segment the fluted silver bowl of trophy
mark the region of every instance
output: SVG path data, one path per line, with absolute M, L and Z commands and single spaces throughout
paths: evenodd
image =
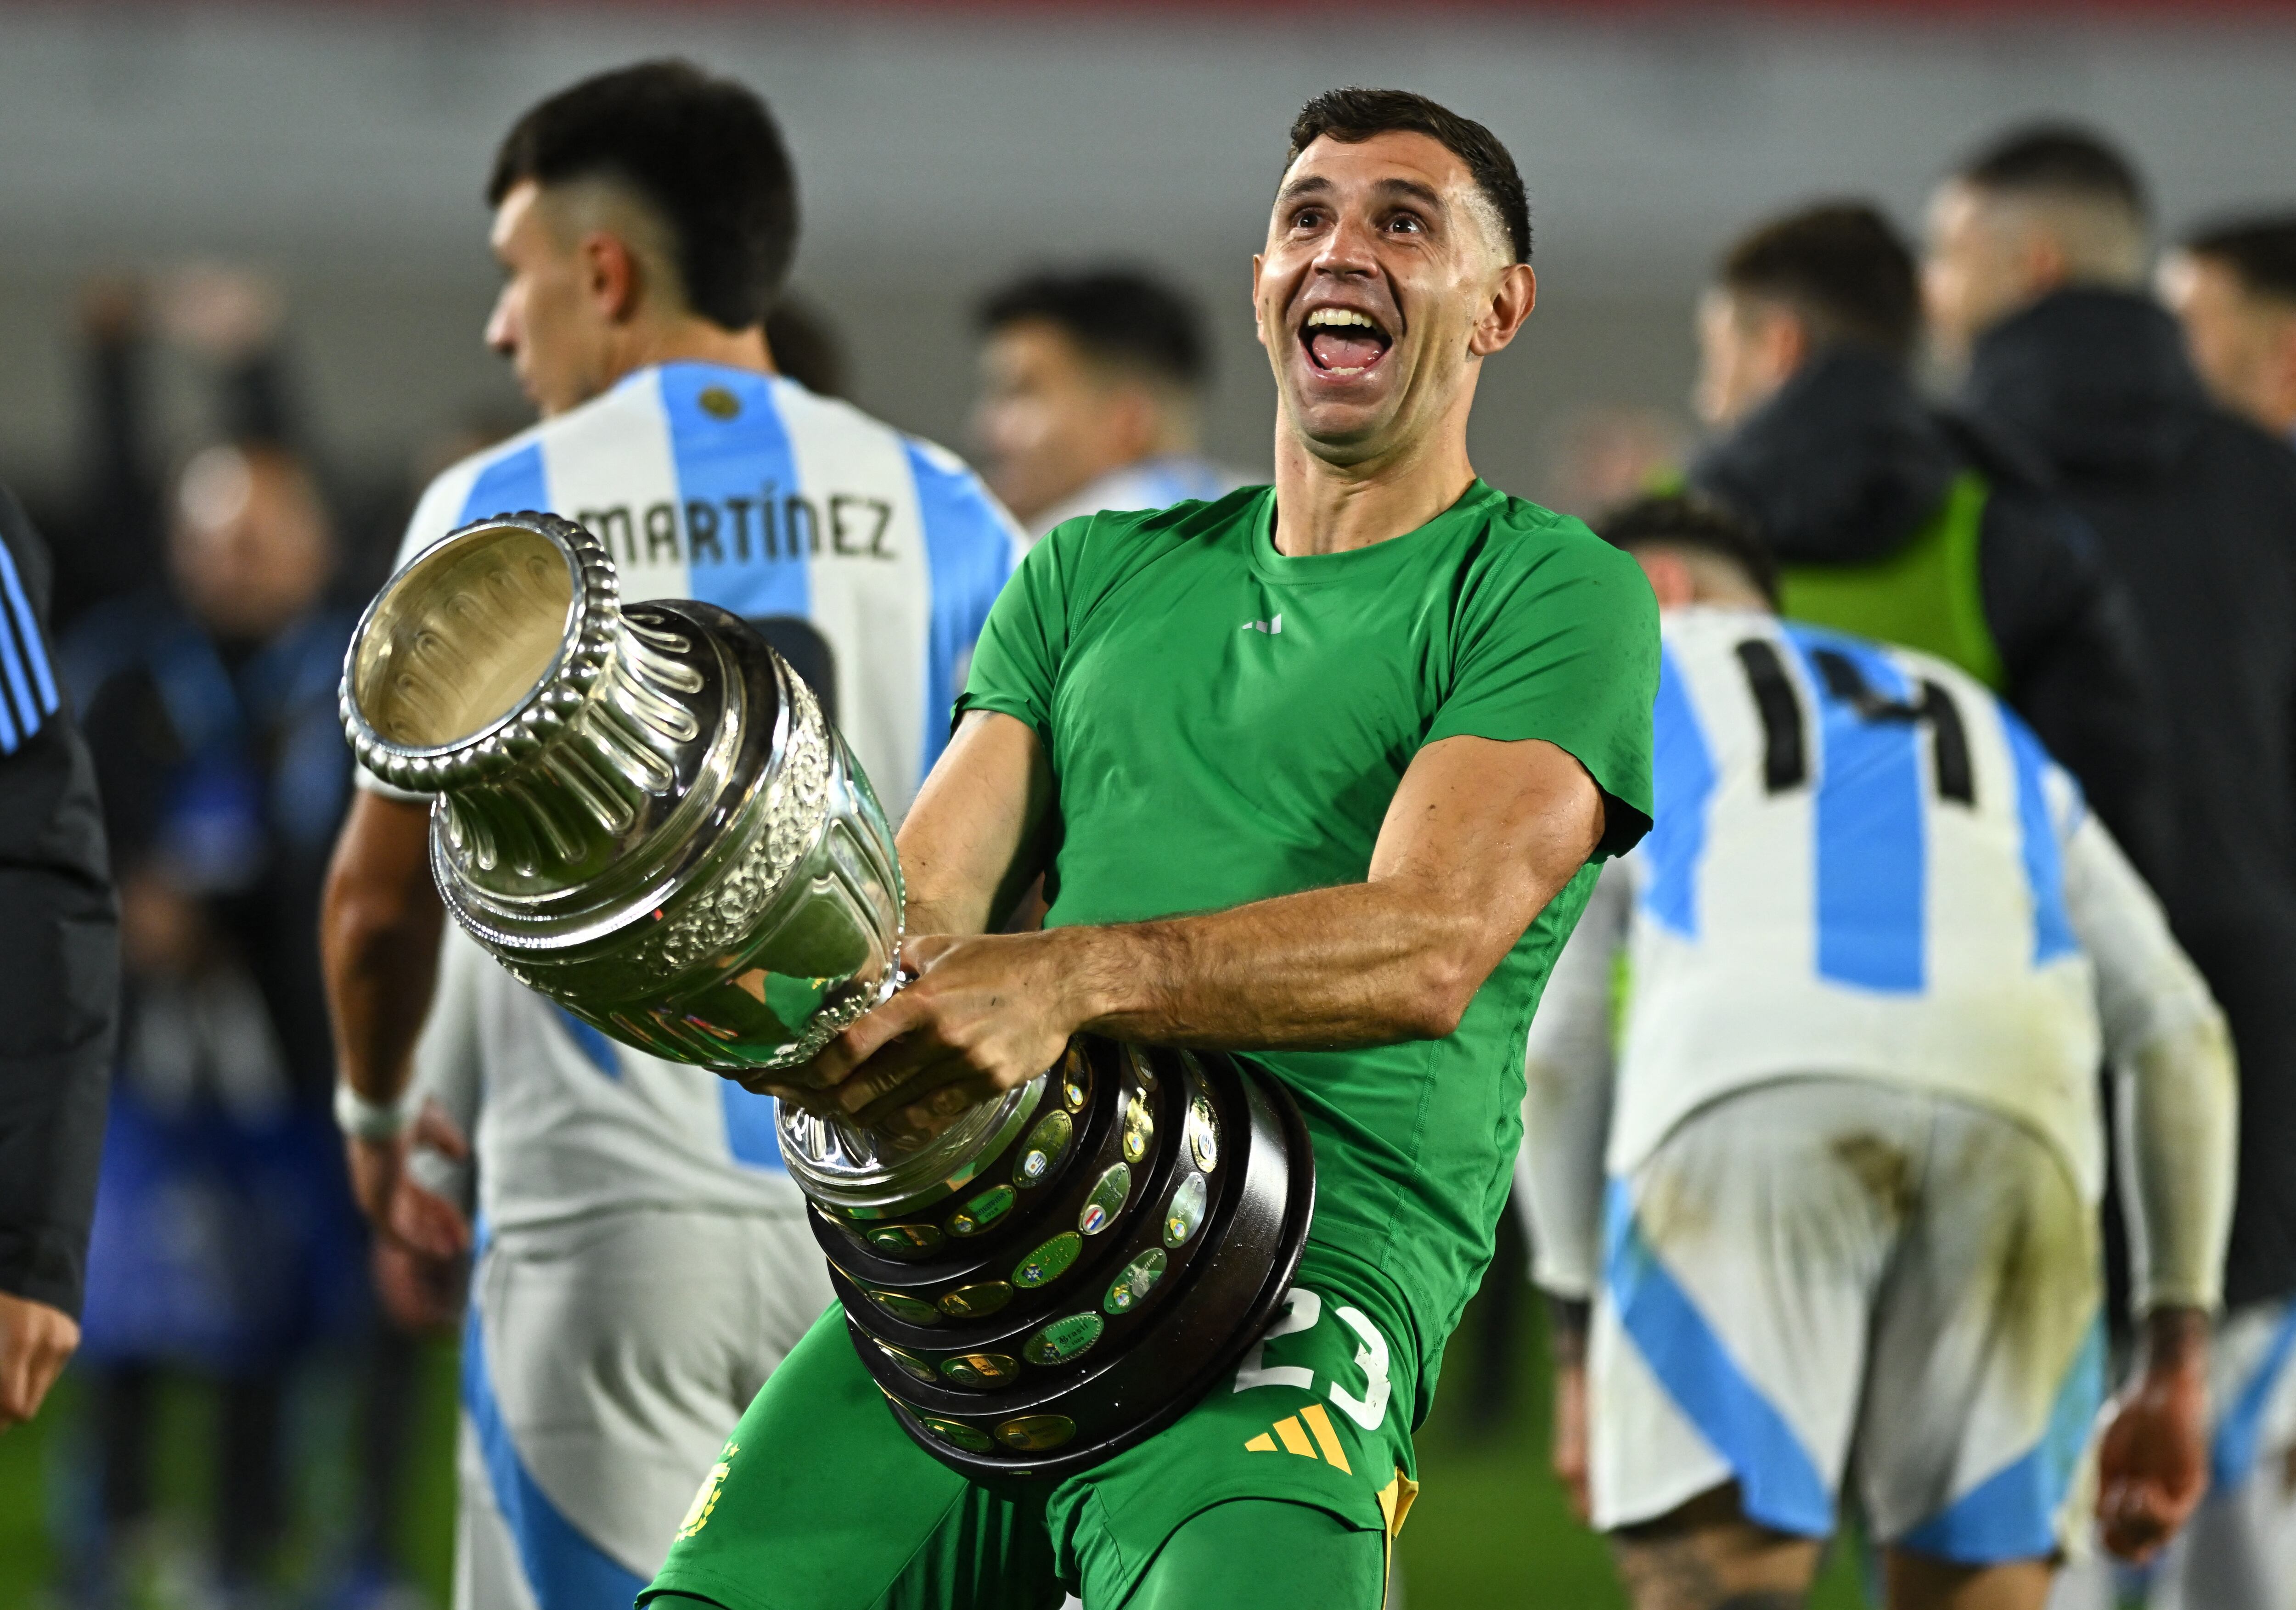
M 658 1056 L 722 1070 L 794 1070 L 898 987 L 904 895 L 892 835 L 869 784 L 807 685 L 747 622 L 690 599 L 622 604 L 611 554 L 578 524 L 531 512 L 488 517 L 454 532 L 394 576 L 365 614 L 346 661 L 340 714 L 359 762 L 389 784 L 432 796 L 430 867 L 452 916 L 516 977 L 618 1040 Z M 972 1474 L 1039 1474 L 1078 1468 L 1150 1434 L 1185 1410 L 1264 1328 L 1295 1271 L 1313 1202 L 1312 1154 L 1292 1103 L 1275 1082 L 1219 1055 L 1128 1047 L 1080 1035 L 1055 1069 L 922 1133 L 866 1129 L 782 1105 L 783 1157 L 805 1194 L 858 1351 L 909 1433 L 935 1456 Z

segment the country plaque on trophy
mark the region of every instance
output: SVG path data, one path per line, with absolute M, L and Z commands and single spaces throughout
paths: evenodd
M 346 661 L 342 721 L 361 764 L 390 784 L 432 796 L 430 866 L 453 916 L 516 977 L 619 1041 L 653 1056 L 735 1072 L 794 1070 L 898 986 L 904 897 L 892 834 L 865 778 L 804 681 L 738 616 L 693 600 L 623 604 L 607 549 L 578 524 L 525 512 L 475 521 L 429 549 L 394 577 L 366 612 Z M 1312 1152 L 1294 1105 L 1276 1081 L 1225 1056 L 1078 1037 L 1057 1066 L 923 1136 L 864 1129 L 783 1105 L 778 1121 L 786 1166 L 806 1194 L 856 1349 L 909 1434 L 967 1474 L 1054 1475 L 1088 1466 L 1167 1425 L 1230 1368 L 1270 1321 L 1296 1270 L 1314 1201 Z

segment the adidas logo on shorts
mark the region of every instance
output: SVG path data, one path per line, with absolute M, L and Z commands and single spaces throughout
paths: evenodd
M 1322 1459 L 1343 1473 L 1352 1474 L 1352 1468 L 1324 1407 L 1317 1402 L 1275 1423 L 1271 1433 L 1262 1433 L 1245 1442 L 1247 1452 L 1277 1451 L 1279 1440 L 1283 1450 L 1308 1458 L 1316 1458 L 1319 1448 Z

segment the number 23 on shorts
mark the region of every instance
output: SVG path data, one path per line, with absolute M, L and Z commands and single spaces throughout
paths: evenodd
M 1334 1317 L 1354 1333 L 1357 1343 L 1353 1363 L 1365 1380 L 1360 1397 L 1337 1379 L 1328 1382 L 1325 1393 L 1329 1401 L 1365 1432 L 1376 1432 L 1383 1421 L 1391 1394 L 1389 1344 L 1375 1325 L 1359 1309 L 1340 1303 L 1333 1307 Z M 1240 1392 L 1265 1386 L 1287 1386 L 1315 1392 L 1316 1372 L 1303 1366 L 1266 1365 L 1265 1353 L 1268 1343 L 1311 1330 L 1323 1318 L 1324 1299 L 1315 1290 L 1294 1286 L 1280 1316 L 1246 1356 L 1234 1378 L 1234 1391 Z

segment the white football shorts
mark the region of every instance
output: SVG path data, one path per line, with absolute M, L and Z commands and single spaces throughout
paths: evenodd
M 492 1239 L 479 1254 L 463 1340 L 455 1602 L 457 1610 L 627 1610 L 659 1567 L 722 1445 L 768 1375 L 832 1300 L 823 1256 L 800 1215 L 626 1210 Z
M 1853 1473 L 1871 1533 L 1882 1541 L 1969 1565 L 2050 1556 L 2084 1530 L 2092 1504 L 2091 1442 L 2103 1397 L 2104 1360 L 2097 1217 L 2055 1149 L 2014 1121 L 1956 1098 L 1841 1077 L 1778 1080 L 1735 1093 L 1691 1114 L 1631 1176 L 1609 1186 L 1603 1272 L 1590 1341 L 1591 1483 L 1595 1524 L 1609 1530 L 1657 1519 L 1693 1497 L 1735 1481 L 1747 1517 L 1780 1532 L 1816 1537 L 1833 1532 L 1841 1483 Z

